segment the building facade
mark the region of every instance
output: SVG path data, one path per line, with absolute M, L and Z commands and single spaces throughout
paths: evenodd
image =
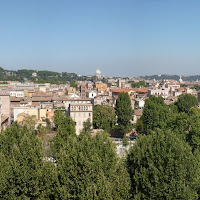
M 68 113 L 71 118 L 75 121 L 76 125 L 76 133 L 78 136 L 83 128 L 83 123 L 87 121 L 89 118 L 92 125 L 93 119 L 93 109 L 92 104 L 81 104 L 73 103 L 75 104 L 70 104 L 69 106 Z

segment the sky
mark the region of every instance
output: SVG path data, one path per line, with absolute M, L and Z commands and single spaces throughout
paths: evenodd
M 25 69 L 48 70 L 63 72 L 73 72 L 83 75 L 93 75 L 98 67 L 103 74 L 109 76 L 135 76 L 159 74 L 163 73 L 184 75 L 200 74 L 200 0 L 0 0 L 0 66 L 6 69 Z

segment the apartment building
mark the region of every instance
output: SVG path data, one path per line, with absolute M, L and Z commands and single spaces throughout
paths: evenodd
M 69 106 L 68 113 L 71 118 L 75 121 L 76 125 L 76 133 L 78 136 L 83 128 L 83 124 L 89 117 L 91 124 L 93 121 L 93 109 L 92 104 L 84 104 L 73 103 L 69 104 Z

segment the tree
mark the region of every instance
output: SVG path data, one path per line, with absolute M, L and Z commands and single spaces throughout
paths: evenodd
M 124 147 L 125 145 L 125 147 L 128 146 L 129 142 L 129 140 L 127 136 L 125 134 L 122 141 Z
M 83 123 L 83 130 L 81 130 L 85 133 L 90 133 L 92 124 L 91 125 L 90 118 L 89 118 L 84 122 Z
M 200 170 L 199 165 L 199 155 L 193 154 L 189 145 L 184 141 L 178 137 L 174 134 L 168 131 L 157 130 L 146 136 L 141 136 L 137 142 L 132 148 L 129 153 L 127 159 L 127 163 L 132 183 L 132 192 L 134 196 L 134 199 L 183 199 L 187 200 L 189 199 L 193 200 L 198 199 L 198 190 Z
M 60 150 L 65 144 L 68 140 L 71 135 L 72 137 L 76 136 L 75 129 L 75 123 L 72 119 L 71 117 L 67 116 L 65 112 L 60 110 L 57 110 L 54 115 L 54 123 L 57 128 L 57 134 L 53 139 L 51 142 L 51 144 L 52 152 L 55 154 L 60 151 Z
M 60 199 L 86 199 L 90 200 L 95 199 L 109 199 L 113 200 L 118 199 L 120 200 L 125 199 L 129 199 L 130 195 L 129 191 L 130 189 L 130 180 L 123 161 L 121 161 L 117 158 L 115 147 L 111 140 L 108 138 L 108 134 L 100 133 L 95 136 L 91 136 L 91 134 L 82 132 L 79 136 L 70 135 L 68 139 L 61 149 L 55 153 L 56 158 L 58 177 L 60 186 L 58 191 Z
M 71 117 L 67 116 L 66 112 L 61 110 L 57 110 L 56 112 L 55 110 L 54 119 L 54 123 L 57 129 L 57 132 L 61 135 L 63 132 L 64 136 L 67 131 L 69 134 L 75 134 L 75 123 L 72 119 Z
M 42 141 L 44 141 L 45 137 L 48 132 L 48 129 L 40 124 L 39 124 L 37 128 L 38 130 L 37 129 L 37 134 L 38 138 Z
M 186 137 L 187 142 L 189 143 L 193 150 L 193 151 L 197 149 L 200 151 L 200 109 L 197 107 L 191 107 L 188 113 L 188 131 Z
M 130 120 L 132 119 L 133 115 L 133 111 L 131 105 L 131 101 L 129 96 L 128 93 L 120 93 L 116 102 L 116 106 L 115 109 L 117 117 L 117 121 L 119 130 L 123 133 L 129 132 L 132 128 L 132 126 Z
M 0 188 L 0 199 L 35 199 L 39 198 L 44 188 L 43 187 L 43 153 L 41 144 L 34 133 L 29 130 L 26 126 L 20 127 L 17 123 L 13 123 L 11 127 L 6 129 L 5 131 L 0 134 L 0 177 L 1 181 Z
M 46 123 L 46 127 L 49 132 L 51 131 L 51 123 L 49 119 L 47 118 L 45 119 Z
M 78 85 L 74 82 L 71 82 L 70 85 L 70 87 L 76 88 L 77 86 Z
M 147 87 L 146 83 L 144 81 L 140 81 L 138 82 L 132 82 L 131 84 L 132 88 L 138 88 L 143 87 Z
M 24 123 L 27 127 L 29 129 L 32 131 L 36 130 L 35 129 L 36 123 L 37 121 L 36 116 L 33 116 L 27 115 L 24 120 Z
M 190 94 L 183 94 L 179 96 L 177 102 L 175 102 L 175 104 L 177 107 L 179 112 L 184 112 L 188 113 L 189 109 L 194 106 L 198 106 L 198 103 L 197 98 Z
M 141 117 L 141 118 L 137 120 L 136 126 L 136 130 L 137 132 L 142 134 L 143 132 L 144 134 L 144 128 L 143 121 L 143 117 Z
M 151 130 L 157 129 L 158 128 L 162 129 L 163 128 L 167 128 L 167 122 L 170 114 L 169 109 L 169 107 L 164 103 L 164 99 L 160 96 L 158 97 L 154 96 L 150 96 L 150 98 L 145 101 L 145 104 L 143 112 L 142 120 L 143 124 L 144 132 L 147 133 Z
M 114 126 L 116 122 L 116 118 L 115 111 L 112 107 L 104 105 L 97 105 L 93 107 L 93 127 L 96 129 L 102 129 L 106 131 L 110 131 Z

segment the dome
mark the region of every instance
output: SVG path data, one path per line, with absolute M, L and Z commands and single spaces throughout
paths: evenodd
M 97 76 L 101 76 L 101 71 L 98 69 L 97 68 L 95 75 Z

